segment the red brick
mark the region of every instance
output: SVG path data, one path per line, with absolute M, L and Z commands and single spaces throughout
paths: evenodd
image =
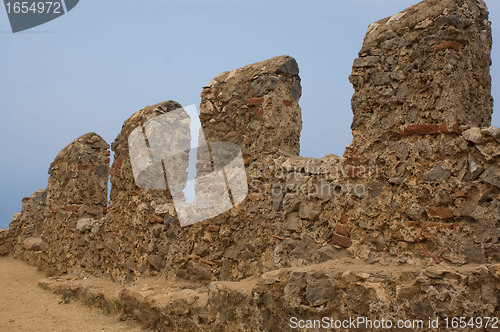
M 448 129 L 446 123 L 443 123 L 439 125 L 439 131 L 442 133 L 447 133 L 448 131 Z
M 458 133 L 458 125 L 455 125 L 450 128 L 446 123 L 441 123 L 439 127 L 439 131 L 442 133 Z
M 456 190 L 455 188 L 454 197 L 459 198 L 463 198 L 467 196 L 466 194 L 459 189 L 457 188 Z
M 431 253 L 426 245 L 421 245 L 420 248 L 422 252 L 423 255 L 428 258 L 432 258 L 435 263 L 437 264 L 441 263 L 441 261 L 437 255 L 436 253 Z
M 78 212 L 78 211 L 81 207 L 81 205 L 69 205 L 65 207 L 65 210 L 72 212 Z
M 348 238 L 340 235 L 334 234 L 333 233 L 332 242 L 333 244 L 346 248 L 350 247 L 352 244 L 352 243 L 351 239 Z
M 428 248 L 427 245 L 425 245 L 423 244 L 418 247 L 421 249 L 422 253 L 424 256 L 429 258 L 431 257 L 431 253 L 430 253 Z
M 220 228 L 219 226 L 215 225 L 209 225 L 207 228 L 208 231 L 213 232 L 219 232 Z
M 448 128 L 448 132 L 451 133 L 459 133 L 459 129 L 458 124 L 456 124 L 451 128 L 452 129 Z
M 256 97 L 252 98 L 248 98 L 247 102 L 247 106 L 252 106 L 259 105 L 263 104 L 264 100 L 264 98 L 262 97 Z
M 76 164 L 75 166 L 75 170 L 87 170 L 91 167 L 88 165 Z
M 460 51 L 460 44 L 456 43 L 458 42 L 450 41 L 447 41 L 443 42 L 434 46 L 431 50 L 431 52 L 433 52 L 446 49 L 452 49 L 456 51 Z
M 427 211 L 430 217 L 433 217 L 443 219 L 453 219 L 454 217 L 453 209 L 452 209 L 448 207 L 429 207 Z
M 263 116 L 264 110 L 262 109 L 257 109 L 255 112 L 255 116 L 259 118 Z
M 119 169 L 121 169 L 123 164 L 123 158 L 119 157 L 116 157 L 112 165 L 112 168 Z
M 122 171 L 118 169 L 110 169 L 109 173 L 111 176 L 120 177 L 122 176 Z
M 226 134 L 223 139 L 227 142 L 235 142 L 239 136 L 239 135 L 237 131 L 231 131 Z
M 433 261 L 437 264 L 439 264 L 442 262 L 441 258 L 440 260 L 436 253 L 433 253 L 432 256 Z
M 287 107 L 291 107 L 293 105 L 293 101 L 291 100 L 283 100 L 283 104 Z
M 441 125 L 440 123 L 439 130 L 442 133 L 448 133 L 448 128 L 446 124 L 447 123 L 442 123 Z
M 347 151 L 345 151 L 343 157 L 347 159 L 351 159 L 355 157 L 357 153 L 357 148 L 354 148 L 350 151 L 345 150 Z
M 391 235 L 393 239 L 397 240 L 398 241 L 403 241 L 404 239 L 404 238 L 401 233 L 400 230 L 395 231 L 392 235 Z
M 345 225 L 341 224 L 337 224 L 335 227 L 335 232 L 339 234 L 347 237 L 350 236 L 351 228 L 350 226 Z
M 422 228 L 426 229 L 431 228 L 436 228 L 437 230 L 441 230 L 446 229 L 453 230 L 454 226 L 453 224 L 442 223 L 436 222 L 423 222 L 422 224 Z
M 359 167 L 351 166 L 348 168 L 347 175 L 351 178 L 358 178 L 361 172 L 361 169 Z
M 432 134 L 436 134 L 440 133 L 439 126 L 437 125 L 409 125 L 404 129 L 404 133 L 410 135 L 414 134 L 425 135 Z
M 343 213 L 340 219 L 341 224 L 342 223 L 346 223 L 349 219 L 349 215 L 347 213 Z
M 165 220 L 164 219 L 157 215 L 153 215 L 155 214 L 152 215 L 148 218 L 148 222 L 151 223 L 161 223 Z
M 105 156 L 110 156 L 111 154 L 112 153 L 108 150 L 106 150 L 101 153 Z

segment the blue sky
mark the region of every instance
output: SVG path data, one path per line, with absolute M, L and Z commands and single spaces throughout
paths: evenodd
M 94 131 L 111 143 L 128 117 L 144 106 L 171 99 L 186 105 L 199 103 L 201 88 L 219 73 L 279 55 L 287 54 L 296 58 L 300 66 L 303 90 L 301 101 L 303 124 L 300 153 L 304 156 L 321 157 L 329 152 L 342 155 L 344 148 L 351 140 L 350 126 L 352 119 L 350 101 L 353 91 L 348 79 L 353 61 L 361 47 L 366 28 L 372 22 L 391 15 L 419 2 L 415 0 L 274 0 L 270 1 L 198 0 L 189 1 L 145 0 L 140 1 L 120 0 L 82 0 L 71 12 L 53 21 L 25 32 L 12 35 L 5 11 L 0 8 L 0 117 L 0 149 L 2 156 L 0 167 L 0 228 L 6 228 L 14 213 L 20 211 L 21 199 L 38 189 L 46 187 L 48 167 L 60 150 L 80 135 Z M 500 0 L 487 0 L 494 32 L 493 67 L 493 96 L 500 100 L 499 50 L 496 40 L 500 40 Z M 500 127 L 500 115 L 494 114 L 493 124 Z

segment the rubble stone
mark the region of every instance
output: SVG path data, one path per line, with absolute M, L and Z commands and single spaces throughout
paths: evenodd
M 50 166 L 46 204 L 48 208 L 49 214 L 43 225 L 43 231 L 41 235 L 43 251 L 39 265 L 47 271 L 58 272 L 78 272 L 82 270 L 94 271 L 97 253 L 96 243 L 89 243 L 91 237 L 85 237 L 82 231 L 90 228 L 89 218 L 100 220 L 104 215 L 107 207 L 108 177 L 109 157 L 108 153 L 109 146 L 100 136 L 94 133 L 88 133 L 76 139 L 59 153 Z M 103 175 L 101 169 L 106 169 Z
M 169 101 L 146 107 L 127 119 L 113 144 L 114 161 L 110 169 L 108 144 L 94 133 L 82 136 L 62 150 L 51 166 L 46 199 L 40 191 L 23 203 L 23 211 L 14 217 L 9 230 L 0 232 L 0 252 L 33 257 L 49 272 L 101 275 L 119 282 L 141 281 L 146 277 L 159 278 L 176 288 L 158 294 L 150 287 L 130 287 L 119 294 L 126 312 L 153 328 L 163 319 L 165 330 L 230 329 L 246 331 L 278 329 L 286 324 L 279 317 L 315 317 L 384 316 L 389 312 L 397 319 L 411 318 L 498 315 L 500 243 L 500 153 L 498 128 L 491 127 L 492 106 L 490 69 L 491 29 L 486 6 L 482 0 L 426 0 L 404 11 L 370 25 L 349 78 L 355 90 L 352 100 L 352 143 L 346 147 L 343 157 L 328 155 L 320 159 L 299 157 L 301 118 L 299 102 L 301 90 L 298 64 L 290 56 L 280 56 L 221 74 L 202 88 L 200 109 L 202 128 L 208 143 L 230 142 L 241 147 L 248 184 L 248 196 L 231 210 L 187 227 L 181 227 L 173 202 L 174 191 L 168 186 L 155 189 L 139 187 L 134 178 L 128 140 L 130 134 L 149 120 L 181 107 L 177 102 Z M 108 172 L 111 183 L 109 205 L 107 199 Z M 201 162 L 196 171 L 212 171 Z
M 466 140 L 475 144 L 482 144 L 484 141 L 483 134 L 480 128 L 476 127 L 464 131 L 461 136 Z

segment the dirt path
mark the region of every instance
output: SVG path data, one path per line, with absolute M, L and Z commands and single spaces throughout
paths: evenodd
M 141 328 L 131 322 L 120 322 L 114 315 L 104 315 L 99 309 L 87 307 L 77 302 L 71 302 L 67 304 L 59 304 L 61 298 L 41 289 L 37 282 L 45 277 L 33 267 L 8 257 L 0 257 L 0 331 L 11 332 L 24 331 L 37 331 L 78 332 L 82 331 L 97 332 L 110 332 L 119 331 L 142 332 Z

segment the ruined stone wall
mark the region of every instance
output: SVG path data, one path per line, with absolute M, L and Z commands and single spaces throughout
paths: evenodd
M 45 189 L 36 190 L 30 197 L 23 198 L 21 212 L 14 215 L 7 232 L 9 241 L 5 245 L 9 247 L 8 251 L 11 252 L 12 256 L 34 264 L 39 261 L 42 250 L 42 243 L 41 236 L 44 229 L 44 222 L 48 215 L 46 205 L 46 201 L 47 193 Z
M 496 260 L 495 254 L 499 222 L 498 187 L 479 177 L 486 168 L 493 173 L 498 160 L 498 145 L 490 134 L 497 130 L 490 127 L 492 108 L 490 67 L 491 30 L 486 7 L 483 1 L 450 0 L 446 1 L 425 1 L 398 14 L 370 25 L 358 58 L 354 62 L 350 79 L 356 91 L 352 98 L 353 120 L 353 141 L 346 149 L 344 161 L 356 170 L 373 165 L 377 167 L 381 196 L 372 198 L 369 205 L 357 202 L 349 214 L 357 234 L 352 252 L 362 258 L 382 256 L 374 252 L 390 253 L 402 260 L 425 257 L 438 262 L 442 260 L 458 264 Z M 487 149 L 469 139 L 466 129 L 480 126 L 492 147 Z M 487 218 L 478 214 L 483 208 L 492 212 Z
M 282 56 L 246 66 L 242 68 L 220 74 L 205 86 L 201 94 L 202 99 L 200 107 L 201 119 L 205 134 L 209 142 L 233 142 L 242 146 L 248 164 L 252 161 L 261 161 L 270 155 L 273 159 L 278 155 L 287 155 L 298 156 L 300 151 L 299 140 L 302 127 L 301 112 L 298 102 L 302 92 L 300 81 L 298 65 L 294 59 L 288 56 Z
M 112 145 L 115 155 L 115 160 L 110 172 L 112 187 L 109 209 L 103 225 L 104 248 L 99 252 L 102 264 L 100 271 L 118 280 L 123 280 L 162 273 L 170 277 L 205 283 L 215 279 L 241 279 L 259 271 L 265 271 L 281 266 L 272 261 L 274 246 L 282 238 L 274 229 L 274 224 L 283 222 L 273 209 L 271 196 L 262 191 L 270 180 L 252 182 L 253 176 L 247 171 L 247 179 L 250 184 L 248 198 L 236 208 L 207 221 L 184 228 L 179 225 L 169 191 L 165 190 L 151 190 L 138 187 L 134 180 L 128 146 L 129 134 L 136 128 L 150 119 L 180 107 L 176 102 L 166 102 L 145 108 L 126 121 L 120 134 Z M 237 144 L 241 149 L 246 166 L 269 163 L 278 155 L 298 155 L 301 124 L 300 109 L 298 105 L 301 90 L 297 64 L 292 57 L 282 56 L 219 75 L 204 88 L 200 110 L 203 129 L 207 142 L 228 142 Z M 306 253 L 296 249 L 297 254 L 308 260 Z M 295 240 L 295 246 L 301 241 Z
M 41 261 L 39 263 L 44 269 L 58 273 L 65 272 L 77 272 L 84 269 L 90 272 L 95 271 L 93 262 L 97 259 L 98 243 L 95 239 L 95 234 L 99 227 L 99 222 L 106 212 L 107 206 L 107 194 L 109 159 L 109 145 L 98 135 L 94 133 L 88 133 L 78 138 L 61 151 L 50 166 L 46 203 L 49 215 L 43 224 Z
M 180 228 L 174 220 L 175 212 L 168 188 L 155 190 L 140 188 L 135 182 L 131 164 L 128 143 L 128 137 L 135 128 L 160 115 L 178 109 L 181 105 L 172 101 L 162 103 L 147 107 L 136 113 L 125 122 L 120 133 L 112 145 L 115 157 L 110 170 L 111 182 L 111 192 L 108 213 L 100 230 L 103 240 L 102 247 L 98 254 L 100 258 L 100 265 L 97 270 L 116 279 L 127 280 L 140 275 L 148 275 L 153 271 L 157 271 L 163 269 L 170 264 L 165 258 L 170 246 L 170 242 L 175 239 Z
M 231 142 L 241 147 L 245 165 L 249 194 L 243 202 L 228 212 L 185 228 L 180 227 L 168 188 L 156 189 L 140 188 L 134 179 L 128 142 L 131 132 L 148 121 L 179 108 L 180 104 L 170 101 L 147 107 L 128 118 L 113 145 L 114 161 L 109 171 L 112 188 L 107 210 L 108 145 L 94 133 L 82 136 L 62 151 L 51 166 L 46 203 L 49 215 L 42 225 L 41 247 L 44 266 L 55 272 L 91 273 L 125 281 L 145 276 L 161 275 L 166 279 L 205 285 L 215 281 L 239 281 L 276 270 L 294 268 L 281 273 L 284 279 L 257 285 L 262 297 L 269 291 L 286 298 L 285 308 L 300 308 L 307 312 L 327 303 L 331 312 L 335 301 L 316 295 L 350 291 L 347 286 L 337 290 L 341 278 L 320 273 L 309 276 L 302 268 L 344 257 L 359 258 L 366 264 L 377 263 L 426 267 L 438 264 L 498 263 L 500 212 L 500 129 L 490 126 L 492 108 L 490 66 L 491 31 L 486 7 L 482 0 L 428 0 L 370 26 L 350 79 L 355 89 L 353 99 L 353 142 L 347 147 L 343 158 L 329 154 L 320 159 L 298 157 L 301 116 L 298 102 L 301 92 L 298 66 L 292 57 L 282 56 L 221 74 L 202 89 L 200 109 L 202 126 L 208 142 Z M 435 282 L 427 279 L 416 285 L 409 283 L 406 295 L 398 295 L 398 289 L 386 279 L 384 286 L 372 286 L 379 277 L 355 276 L 352 280 L 367 286 L 351 290 L 360 298 L 369 292 L 373 303 L 377 302 L 381 287 L 399 299 L 388 303 L 384 310 L 392 310 L 415 292 L 427 299 L 423 289 Z M 15 220 L 3 241 L 14 244 L 30 236 Z M 262 298 L 257 308 L 280 311 L 270 299 Z M 496 269 L 492 268 L 483 277 L 491 287 Z M 472 294 L 479 289 L 463 284 L 463 294 Z M 498 303 L 488 298 L 488 311 L 497 311 Z M 481 273 L 468 271 L 466 278 L 476 280 Z M 349 308 L 344 313 L 365 312 L 367 308 Z M 488 289 L 485 293 L 495 297 L 499 291 Z M 416 272 L 398 284 L 423 274 Z M 306 298 L 300 303 L 294 303 L 293 298 Z M 259 315 L 240 311 L 241 315 Z
M 320 159 L 299 157 L 299 139 L 302 126 L 299 100 L 301 93 L 299 70 L 294 59 L 284 55 L 221 74 L 202 88 L 199 118 L 208 143 L 229 142 L 241 148 L 248 185 L 248 197 L 231 210 L 188 227 L 181 227 L 168 185 L 168 161 L 145 157 L 153 152 L 150 141 L 130 155 L 129 140 L 134 129 L 146 132 L 146 123 L 182 107 L 172 100 L 144 108 L 127 119 L 113 144 L 114 160 L 109 168 L 109 145 L 94 132 L 82 136 L 62 150 L 51 165 L 48 187 L 23 200 L 22 212 L 15 215 L 9 230 L 0 231 L 0 254 L 10 253 L 55 274 L 68 273 L 109 277 L 117 282 L 156 276 L 155 282 L 167 288 L 132 286 L 121 291 L 117 300 L 124 312 L 159 330 L 227 329 L 243 331 L 264 330 L 286 330 L 289 316 L 310 319 L 326 316 L 342 319 L 363 315 L 370 318 L 419 319 L 434 316 L 498 316 L 500 243 L 500 128 L 490 127 L 492 108 L 490 68 L 491 31 L 486 6 L 482 0 L 426 0 L 404 11 L 370 25 L 358 58 L 354 60 L 352 76 L 353 143 L 347 146 L 343 157 L 327 155 Z M 145 169 L 160 167 L 163 187 L 147 188 L 134 180 L 133 163 L 142 163 Z M 188 153 L 180 153 L 173 162 L 185 169 Z M 208 171 L 203 159 L 197 166 L 197 174 Z M 112 185 L 109 204 L 107 198 L 108 174 Z M 89 298 L 95 291 L 81 293 Z

